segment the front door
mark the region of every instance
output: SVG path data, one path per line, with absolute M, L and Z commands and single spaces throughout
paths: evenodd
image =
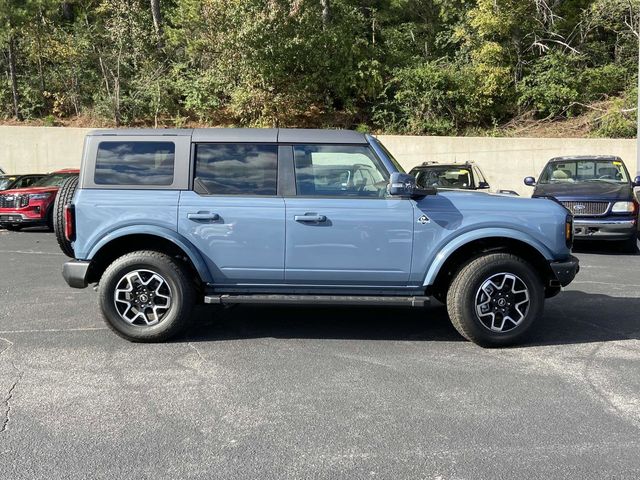
M 358 286 L 405 287 L 409 280 L 412 254 L 414 209 L 412 200 L 386 197 L 388 173 L 368 145 L 293 145 L 297 196 L 285 198 L 286 208 L 286 242 L 285 279 L 287 283 L 351 287 Z
M 285 214 L 284 199 L 277 195 L 277 146 L 273 144 L 224 144 L 204 143 L 196 145 L 195 157 L 194 190 L 181 193 L 178 222 L 178 231 L 197 247 L 207 263 L 216 285 L 255 285 L 281 283 L 284 279 Z

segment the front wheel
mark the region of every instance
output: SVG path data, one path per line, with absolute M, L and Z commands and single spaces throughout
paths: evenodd
M 492 253 L 478 257 L 463 267 L 455 276 L 447 294 L 447 309 L 454 327 L 465 338 L 483 347 L 499 347 L 511 345 L 522 341 L 532 324 L 543 312 L 545 291 L 543 282 L 537 272 L 528 262 L 514 255 L 503 253 Z
M 123 256 L 117 259 L 107 268 L 100 282 L 99 303 L 107 325 L 118 335 L 128 340 L 136 342 L 158 342 L 166 340 L 180 333 L 189 323 L 195 300 L 195 288 L 187 270 L 181 262 L 165 254 L 152 251 L 138 251 Z

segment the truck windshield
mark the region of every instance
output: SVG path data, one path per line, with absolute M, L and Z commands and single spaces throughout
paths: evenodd
M 465 189 L 473 188 L 472 181 L 472 175 L 470 169 L 466 167 L 450 166 L 431 166 L 433 167 L 423 168 L 416 171 L 416 183 L 421 187 L 428 187 L 433 186 L 446 188 Z
M 16 177 L 8 177 L 0 176 L 0 191 L 5 189 L 15 181 Z
M 51 187 L 60 186 L 65 180 L 71 176 L 71 174 L 54 173 L 45 177 L 31 185 L 34 187 Z
M 599 181 L 617 183 L 629 183 L 629 177 L 625 167 L 622 161 L 612 160 L 597 160 L 556 161 L 549 163 L 545 168 L 540 178 L 539 183 L 543 184 L 556 183 L 569 183 Z

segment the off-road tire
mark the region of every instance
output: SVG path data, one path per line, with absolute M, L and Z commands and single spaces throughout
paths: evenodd
M 490 253 L 475 258 L 459 270 L 453 280 L 447 294 L 447 310 L 452 324 L 462 336 L 480 346 L 489 348 L 507 346 L 522 342 L 534 321 L 542 314 L 545 294 L 544 285 L 538 273 L 528 262 L 517 256 L 505 253 Z M 518 325 L 508 331 L 502 332 L 496 332 L 491 330 L 482 323 L 476 311 L 476 297 L 481 285 L 488 279 L 499 273 L 507 273 L 516 275 L 526 285 L 529 295 L 529 307 L 527 313 Z
M 75 256 L 72 243 L 66 238 L 64 224 L 65 215 L 64 211 L 66 205 L 71 203 L 74 195 L 77 189 L 79 178 L 78 176 L 72 176 L 64 181 L 60 188 L 56 197 L 51 215 L 53 220 L 53 229 L 55 233 L 56 239 L 60 248 L 65 255 L 72 258 Z
M 196 299 L 196 289 L 189 272 L 185 265 L 178 260 L 163 253 L 152 251 L 137 251 L 125 255 L 115 260 L 106 270 L 102 276 L 99 287 L 99 304 L 104 318 L 108 326 L 119 336 L 133 342 L 161 342 L 177 335 L 187 327 L 191 319 L 192 312 Z M 171 292 L 171 306 L 157 325 L 143 326 L 133 325 L 124 320 L 116 308 L 114 297 L 116 288 L 122 277 L 128 273 L 142 269 L 158 273 L 169 285 Z

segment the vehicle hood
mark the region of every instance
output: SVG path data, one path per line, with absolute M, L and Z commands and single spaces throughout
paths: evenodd
M 626 183 L 616 184 L 605 182 L 585 182 L 554 184 L 540 184 L 535 187 L 533 197 L 546 196 L 552 196 L 558 199 L 599 199 L 615 201 L 621 201 L 630 200 L 633 196 L 633 190 L 630 184 Z
M 418 201 L 419 205 L 426 204 L 444 204 L 444 200 L 461 211 L 472 212 L 481 212 L 483 217 L 524 214 L 528 212 L 553 212 L 560 213 L 564 217 L 567 213 L 566 209 L 556 202 L 541 198 L 530 198 L 513 195 L 492 193 L 484 191 L 462 190 L 438 190 L 437 195 L 425 197 L 425 199 Z
M 45 193 L 47 192 L 56 193 L 59 189 L 59 187 L 53 186 L 47 187 L 31 187 L 16 189 L 8 190 L 0 192 L 2 194 L 18 195 L 25 194 Z
M 555 255 L 559 258 L 569 254 L 564 232 L 569 211 L 558 202 L 545 198 L 531 198 L 509 195 L 498 195 L 489 193 L 458 190 L 438 191 L 437 195 L 429 195 L 416 201 L 416 212 L 419 216 L 414 227 L 418 238 L 424 238 L 425 244 L 435 249 L 434 242 L 439 238 L 443 246 L 457 236 L 469 238 L 479 234 L 482 238 L 493 235 L 502 236 L 506 233 L 513 238 L 525 241 L 536 248 L 548 258 Z

